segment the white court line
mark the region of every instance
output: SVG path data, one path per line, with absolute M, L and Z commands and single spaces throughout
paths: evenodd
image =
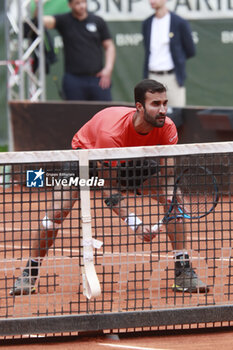
M 150 257 L 151 255 L 150 253 L 129 252 L 121 253 L 123 252 L 105 252 L 104 254 L 100 252 L 96 251 L 97 255 L 103 256 L 106 258 L 110 258 L 113 256 L 117 256 L 115 257 L 121 256 L 121 257 L 125 256 L 130 256 L 135 257 L 133 256 L 144 257 Z M 14 250 L 15 249 L 24 249 L 26 250 L 30 248 L 27 246 L 18 246 L 14 245 Z M 61 251 L 65 252 L 70 253 L 71 250 L 70 249 L 66 249 L 56 248 L 55 251 Z M 1 245 L 0 243 L 0 248 L 5 248 L 12 249 L 13 247 L 12 245 Z M 160 257 L 170 259 L 174 258 L 173 257 L 173 255 L 160 255 Z M 80 251 L 81 250 L 72 249 L 72 252 L 75 253 L 79 253 Z M 157 254 L 151 254 L 153 255 L 152 256 L 156 257 L 159 255 Z M 193 260 L 197 260 L 200 258 L 196 257 L 198 258 L 193 257 Z
M 97 251 L 95 255 L 103 256 L 106 258 L 113 256 L 129 256 L 148 257 L 152 256 L 157 258 L 158 254 L 143 253 L 131 252 L 119 253 L 121 252 L 112 252 L 114 253 L 108 252 L 102 253 Z M 214 259 L 217 261 L 228 261 L 233 259 L 233 257 L 225 258 L 220 258 L 222 257 Z M 72 252 L 71 251 L 70 249 L 66 249 L 56 248 L 55 251 L 62 251 L 68 253 Z M 160 257 L 166 259 L 173 259 L 173 255 L 162 255 L 161 253 Z M 16 246 L 14 245 L 14 249 L 24 249 L 26 250 L 30 248 L 26 246 Z M 1 245 L 0 243 L 0 248 L 5 248 L 12 249 L 13 247 L 12 245 Z M 73 254 L 74 253 L 79 253 L 80 251 L 81 250 L 72 249 Z M 199 260 L 199 257 L 197 257 L 191 256 L 192 260 Z M 201 260 L 204 260 L 205 258 L 200 257 Z M 68 259 L 72 259 L 73 258 L 67 257 Z M 0 262 L 2 261 L 4 260 L 0 260 Z M 6 260 L 5 258 L 4 261 Z
M 125 349 L 140 350 L 166 350 L 164 349 L 158 348 L 152 347 L 154 348 L 146 347 L 131 346 L 127 345 L 122 345 L 107 343 L 98 343 L 98 345 L 108 346 L 109 347 Z
M 19 246 L 13 245 L 15 246 L 9 245 L 4 245 L 0 244 L 0 248 L 5 248 L 10 249 L 14 248 L 15 249 L 20 249 L 27 250 L 31 247 L 27 246 Z M 68 249 L 56 248 L 55 251 L 61 251 L 65 252 L 70 253 L 71 251 L 75 253 L 79 253 L 79 250 L 72 249 Z

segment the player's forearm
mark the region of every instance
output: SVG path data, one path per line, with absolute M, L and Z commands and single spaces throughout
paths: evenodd
M 105 203 L 109 209 L 113 210 L 114 213 L 124 220 L 127 216 L 128 214 L 127 205 L 125 200 L 123 196 L 117 191 L 104 191 L 104 199 Z
M 127 204 L 123 196 L 118 192 L 110 192 L 105 191 L 105 204 L 128 225 L 133 232 L 137 232 L 140 226 L 141 227 L 142 226 L 142 222 L 140 218 L 136 216 L 136 214 L 132 212 L 129 212 L 128 207 L 127 209 Z

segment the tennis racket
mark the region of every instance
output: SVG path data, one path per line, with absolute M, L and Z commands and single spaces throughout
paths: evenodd
M 216 178 L 208 168 L 200 166 L 191 166 L 184 169 L 179 176 L 175 180 L 173 196 L 168 210 L 164 217 L 157 224 L 152 227 L 152 233 L 156 233 L 161 230 L 161 226 L 166 224 L 173 220 L 179 221 L 179 219 L 199 219 L 206 216 L 214 211 L 219 199 L 218 188 Z

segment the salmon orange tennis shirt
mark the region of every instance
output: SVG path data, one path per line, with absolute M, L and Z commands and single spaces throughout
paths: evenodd
M 143 135 L 136 132 L 133 123 L 133 116 L 136 111 L 136 108 L 122 107 L 110 107 L 100 111 L 81 128 L 74 136 L 72 142 L 72 148 L 75 149 L 79 148 L 86 149 L 106 148 L 129 147 L 143 146 L 162 145 L 176 144 L 178 142 L 178 138 L 176 126 L 170 118 L 166 117 L 164 125 L 162 128 L 155 128 L 147 134 Z

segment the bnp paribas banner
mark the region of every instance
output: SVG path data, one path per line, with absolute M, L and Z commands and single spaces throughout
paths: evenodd
M 127 21 L 142 20 L 151 14 L 151 8 L 148 0 L 88 0 L 88 6 L 90 11 L 92 11 L 110 21 L 114 21 L 118 20 Z M 233 0 L 168 0 L 167 4 L 170 10 L 177 12 L 180 15 L 188 19 L 208 19 L 233 18 Z M 44 0 L 44 8 L 47 13 L 61 12 L 68 11 L 68 7 L 66 1 L 62 0 Z
M 232 61 L 233 57 L 233 0 L 167 0 L 167 4 L 170 10 L 185 18 L 190 22 L 197 51 L 196 56 L 187 62 L 187 101 L 188 105 L 211 106 L 233 106 L 233 91 L 232 87 L 233 75 Z M 133 101 L 133 87 L 142 77 L 144 55 L 143 40 L 141 32 L 142 21 L 153 13 L 149 0 L 88 0 L 88 6 L 89 10 L 101 16 L 108 22 L 117 50 L 117 57 L 113 77 L 113 98 L 117 101 Z M 63 45 L 58 33 L 54 30 L 55 43 L 59 58 L 58 63 L 52 66 L 51 71 L 47 78 L 47 99 L 58 99 L 61 83 L 63 68 Z M 54 14 L 69 11 L 68 0 L 44 0 L 44 14 Z

